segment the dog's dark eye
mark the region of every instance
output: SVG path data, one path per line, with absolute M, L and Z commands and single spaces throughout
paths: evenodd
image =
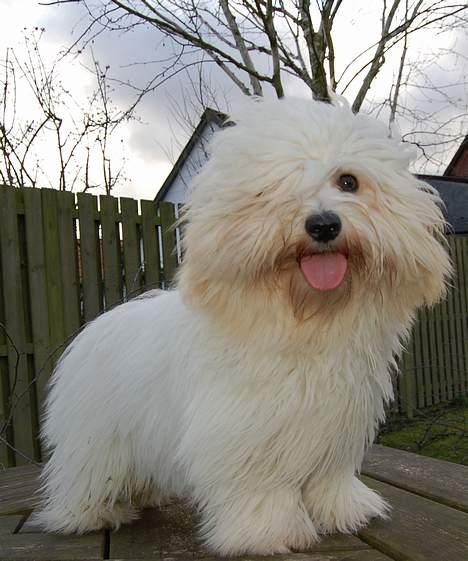
M 342 191 L 349 192 L 356 192 L 359 187 L 359 183 L 356 177 L 350 174 L 344 174 L 339 177 L 338 184 Z

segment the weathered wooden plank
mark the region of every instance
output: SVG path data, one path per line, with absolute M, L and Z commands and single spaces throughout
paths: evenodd
M 4 428 L 0 437 L 0 468 L 11 466 L 15 465 L 14 453 L 7 443 L 13 443 L 13 435 L 12 424 L 6 425 L 9 414 L 8 400 L 9 398 L 9 382 L 8 361 L 6 356 L 0 356 L 0 426 Z M 1 323 L 4 324 L 3 318 L 0 318 Z M 2 331 L 1 325 L 0 327 L 0 331 Z
M 422 334 L 421 311 L 418 310 L 416 321 L 413 328 L 413 338 L 412 340 L 415 363 L 416 390 L 417 402 L 417 408 L 424 408 L 425 406 L 424 372 L 424 361 L 422 349 Z
M 179 502 L 157 509 L 146 510 L 140 520 L 111 534 L 110 547 L 110 558 L 126 559 L 143 558 L 152 558 L 160 556 L 168 556 L 205 557 L 211 553 L 197 540 L 195 529 L 198 519 L 191 509 Z M 357 551 L 366 550 L 370 547 L 354 536 L 338 535 L 324 537 L 319 543 L 312 545 L 309 552 L 322 552 Z
M 462 273 L 462 284 L 464 288 L 465 300 L 468 304 L 468 235 L 461 236 L 461 234 L 458 238 L 458 242 L 459 242 L 462 249 L 462 252 L 461 252 L 463 260 Z
M 161 555 L 163 547 L 167 550 L 168 546 L 172 546 L 173 554 L 185 554 L 190 556 L 197 552 L 203 551 L 202 545 L 195 542 L 192 515 L 186 510 L 179 508 L 177 504 L 159 509 L 145 510 L 141 519 L 131 525 L 122 528 L 117 532 L 111 533 L 110 546 L 110 558 L 120 558 L 125 559 L 135 557 L 156 557 Z M 170 529 L 168 535 L 168 526 L 164 524 L 165 518 L 176 512 L 177 520 Z
M 120 239 L 118 223 L 118 203 L 117 199 L 109 196 L 100 196 L 100 211 L 102 234 L 103 269 L 104 273 L 104 287 L 105 309 L 108 310 L 114 306 L 122 302 L 123 297 L 122 286 L 122 268 Z
M 68 192 L 62 192 L 58 198 L 58 227 L 60 242 L 60 257 L 64 313 L 64 333 L 66 338 L 69 338 L 79 330 L 81 323 L 79 275 L 77 263 L 77 247 L 75 217 L 75 194 Z
M 440 403 L 440 395 L 439 372 L 437 349 L 436 334 L 435 328 L 436 318 L 434 309 L 426 310 L 427 326 L 428 343 L 430 366 L 430 376 L 432 389 L 431 394 L 432 404 L 436 404 Z
M 411 340 L 407 345 L 407 347 L 402 356 L 402 371 L 400 375 L 399 383 L 401 404 L 402 412 L 405 413 L 408 418 L 412 418 L 417 407 L 416 394 L 416 365 L 414 355 L 414 346 Z
M 101 312 L 103 308 L 101 294 L 101 276 L 99 254 L 98 224 L 96 220 L 97 210 L 97 198 L 87 193 L 78 193 L 78 203 L 79 228 L 80 242 L 80 255 L 83 296 L 84 321 L 88 322 L 96 318 Z
M 153 201 L 141 200 L 142 229 L 143 238 L 144 260 L 145 289 L 160 288 L 160 260 L 158 239 L 157 230 L 157 224 L 159 221 L 156 214 L 156 207 Z
M 456 315 L 457 312 L 456 301 L 458 290 L 458 272 L 456 269 L 457 265 L 455 255 L 452 238 L 450 235 L 449 239 L 450 251 L 455 269 L 455 273 L 452 280 L 453 288 L 448 292 L 447 301 L 448 319 L 450 348 L 452 368 L 453 390 L 453 397 L 460 397 L 460 385 L 461 367 L 459 357 L 461 352 L 460 343 L 460 339 L 457 327 L 458 323 Z
M 8 414 L 9 385 L 8 362 L 8 347 L 6 343 L 7 339 L 5 331 L 3 327 L 5 324 L 4 295 L 3 287 L 4 289 L 2 262 L 0 257 L 0 426 L 4 426 L 7 420 Z M 2 439 L 0 441 L 0 469 L 14 464 L 14 456 L 13 452 Z M 13 435 L 12 426 L 7 426 L 0 436 L 7 442 L 13 442 Z
M 364 482 L 383 496 L 392 505 L 391 520 L 386 521 L 376 520 L 358 533 L 359 537 L 375 548 L 396 559 L 407 559 L 413 561 L 458 561 L 466 558 L 468 542 L 468 514 L 374 479 L 363 477 Z
M 7 469 L 0 469 L 0 486 L 10 484 L 15 481 L 22 481 L 27 480 L 31 478 L 37 477 L 40 468 L 39 464 L 33 463 L 25 465 L 16 467 L 12 467 Z
M 458 240 L 461 259 L 461 277 L 460 281 L 464 296 L 463 297 L 465 309 L 463 310 L 468 310 L 468 236 L 459 236 Z M 465 388 L 468 393 L 468 313 L 464 313 L 464 328 L 463 335 L 465 358 Z
M 24 487 L 31 487 L 34 485 L 39 486 L 39 466 L 42 464 L 26 464 L 28 465 L 19 466 L 15 468 L 9 468 L 0 472 L 0 498 L 4 498 L 5 493 L 13 492 L 13 490 L 20 490 Z M 25 470 L 23 471 L 15 471 L 17 470 Z
M 50 189 L 41 189 L 42 203 L 43 227 L 44 238 L 47 287 L 48 317 L 49 323 L 49 347 L 51 352 L 58 348 L 66 338 L 63 309 L 64 309 L 61 269 L 60 241 L 58 225 L 58 198 L 59 194 L 56 190 Z M 54 357 L 55 361 L 61 355 L 58 350 Z
M 17 534 L 8 536 L 3 536 L 0 545 L 0 559 L 7 561 L 20 560 L 48 561 L 63 560 L 83 560 L 102 559 L 104 536 L 103 532 L 81 536 L 62 536 L 47 534 L 38 534 L 28 533 L 22 534 L 21 531 Z
M 9 382 L 8 357 L 9 349 L 7 342 L 5 312 L 5 307 L 4 303 L 6 298 L 4 291 L 5 284 L 3 280 L 3 275 L 8 273 L 2 268 L 2 259 L 0 258 L 0 355 L 0 426 L 5 427 L 1 434 L 0 447 L 0 467 L 5 467 L 15 465 L 15 459 L 13 450 L 6 443 L 13 443 L 13 428 L 11 423 L 6 425 L 9 414 L 9 395 L 10 397 Z M 0 256 L 1 258 L 1 238 L 0 240 Z
M 159 210 L 161 227 L 162 239 L 164 280 L 167 287 L 171 286 L 177 266 L 176 239 L 174 224 L 176 219 L 174 205 L 167 202 L 161 202 L 159 205 Z
M 439 305 L 441 317 L 442 339 L 443 356 L 444 358 L 443 375 L 446 388 L 447 399 L 449 400 L 453 399 L 454 395 L 453 370 L 452 357 L 453 350 L 451 344 L 449 320 L 448 295 Z M 448 293 L 449 295 L 452 289 L 449 287 Z
M 292 553 L 285 555 L 255 556 L 244 555 L 229 559 L 234 559 L 237 561 L 333 561 L 392 561 L 391 558 L 376 550 L 369 548 L 369 549 L 357 551 L 343 551 L 316 553 L 312 552 Z M 157 559 L 161 561 L 188 561 L 188 559 L 194 561 L 203 559 L 203 561 L 220 561 L 221 557 L 202 557 L 195 555 L 189 558 L 185 555 L 163 555 Z M 144 561 L 141 559 L 137 559 L 133 557 L 131 561 Z
M 463 272 L 460 268 L 462 264 L 459 253 L 459 247 L 456 236 L 451 236 L 451 243 L 453 259 L 455 264 L 456 272 L 455 290 L 453 296 L 455 326 L 457 341 L 457 359 L 459 376 L 458 381 L 460 396 L 466 395 L 465 377 L 466 373 L 465 352 L 467 346 L 468 340 L 464 338 L 465 332 L 464 328 L 465 320 L 468 314 L 468 310 L 464 301 Z
M 9 516 L 0 516 L 0 536 L 8 535 L 13 534 L 18 527 L 20 523 L 24 520 L 25 516 L 21 515 L 13 515 Z
M 436 357 L 436 368 L 435 366 L 437 380 L 438 380 L 437 384 L 439 388 L 440 401 L 445 402 L 447 401 L 447 385 L 445 371 L 445 356 L 444 354 L 445 350 L 443 332 L 443 320 L 442 316 L 441 305 L 437 304 L 434 308 L 433 312 L 435 340 L 434 346 Z
M 466 273 L 463 252 L 463 242 L 462 237 L 452 236 L 452 244 L 454 255 L 454 260 L 456 264 L 457 276 L 455 299 L 456 319 L 459 351 L 460 385 L 461 396 L 466 395 L 468 387 L 467 381 L 468 371 L 468 301 L 466 300 L 465 285 L 465 278 Z
M 26 225 L 27 248 L 30 295 L 30 301 L 33 343 L 34 347 L 34 368 L 36 393 L 39 403 L 43 403 L 47 381 L 53 364 L 48 358 L 51 351 L 49 344 L 49 312 L 45 249 L 43 229 L 42 200 L 40 189 L 24 189 L 24 205 Z
M 10 515 L 22 512 L 30 511 L 36 503 L 36 493 L 39 486 L 38 473 L 39 475 L 39 466 L 31 464 L 0 471 L 0 515 Z
M 14 447 L 28 457 L 33 458 L 35 451 L 33 428 L 33 417 L 30 399 L 30 389 L 27 359 L 24 349 L 26 344 L 25 315 L 20 249 L 19 244 L 17 207 L 22 200 L 22 192 L 13 188 L 3 187 L 0 191 L 0 251 L 2 263 L 5 322 L 9 337 L 6 341 L 8 350 L 9 394 L 8 398 L 13 405 L 12 415 Z M 20 454 L 16 452 L 14 461 L 18 464 L 23 464 L 28 461 Z M 10 417 L 8 410 L 5 414 Z
M 453 463 L 442 461 L 384 446 L 374 445 L 367 453 L 361 473 L 394 485 L 458 509 L 468 512 L 468 467 Z
M 433 405 L 432 392 L 432 382 L 431 371 L 432 367 L 431 358 L 429 347 L 428 322 L 428 311 L 424 308 L 419 311 L 420 342 L 420 346 L 422 369 L 422 381 L 424 397 L 424 406 L 427 407 Z
M 29 484 L 25 483 L 23 486 L 19 487 L 15 485 L 8 489 L 2 491 L 2 501 L 0 504 L 0 515 L 11 515 L 21 513 L 29 512 L 34 509 L 38 502 L 38 496 L 36 495 L 38 486 L 37 482 L 30 482 Z
M 138 295 L 141 291 L 140 249 L 139 245 L 138 226 L 138 211 L 137 202 L 133 199 L 121 197 L 120 202 L 123 239 L 123 257 L 125 276 L 126 298 L 131 298 Z

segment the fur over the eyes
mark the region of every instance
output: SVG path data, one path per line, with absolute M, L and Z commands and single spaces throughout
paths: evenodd
M 435 303 L 443 297 L 450 267 L 443 236 L 445 224 L 437 191 L 407 171 L 413 152 L 398 139 L 390 138 L 384 125 L 364 115 L 355 115 L 344 102 L 333 105 L 312 103 L 305 100 L 290 99 L 252 104 L 244 110 L 234 125 L 217 133 L 210 160 L 195 181 L 185 215 L 185 262 L 179 274 L 179 287 L 187 300 L 247 333 L 246 325 L 261 317 L 266 307 L 288 324 L 287 333 L 292 334 L 290 325 L 294 325 L 294 337 L 310 333 L 311 322 L 343 321 L 349 310 L 351 317 L 364 300 L 391 310 L 406 322 L 418 305 Z M 327 248 L 344 252 L 348 256 L 349 269 L 344 283 L 333 293 L 325 295 L 312 290 L 305 281 L 298 265 L 301 256 L 317 250 L 304 228 L 305 219 L 312 213 L 325 210 L 337 213 L 343 222 L 342 234 Z M 359 185 L 355 192 L 344 191 L 339 180 L 344 174 L 355 177 Z

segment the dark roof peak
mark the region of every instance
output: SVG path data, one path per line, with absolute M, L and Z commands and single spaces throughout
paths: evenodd
M 222 128 L 228 125 L 227 121 L 228 117 L 226 114 L 208 107 L 204 111 L 197 126 L 192 135 L 183 149 L 169 174 L 157 194 L 154 200 L 158 202 L 162 200 L 169 190 L 186 160 L 189 158 L 190 154 L 198 141 L 201 137 L 205 129 L 211 122 Z

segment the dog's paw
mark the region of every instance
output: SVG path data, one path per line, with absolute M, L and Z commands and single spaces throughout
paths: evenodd
M 32 521 L 33 525 L 42 528 L 48 532 L 64 534 L 82 534 L 106 528 L 117 530 L 123 525 L 131 522 L 138 518 L 139 515 L 137 510 L 129 505 L 117 503 L 111 506 L 96 506 L 80 509 L 78 513 L 73 512 L 67 508 L 45 508 L 33 514 Z
M 330 481 L 327 486 L 322 485 L 309 490 L 306 502 L 309 512 L 320 534 L 327 534 L 336 532 L 349 533 L 354 533 L 369 522 L 373 517 L 388 518 L 390 507 L 382 497 L 362 483 L 358 478 L 353 476 L 352 478 L 338 483 Z
M 244 554 L 259 555 L 286 554 L 296 551 L 305 550 L 313 543 L 318 541 L 318 535 L 312 522 L 305 508 L 299 491 L 283 490 L 277 490 L 273 493 L 265 495 L 252 494 L 228 503 L 217 501 L 213 507 L 207 506 L 203 514 L 203 536 L 208 547 L 218 554 L 225 556 L 232 556 Z

